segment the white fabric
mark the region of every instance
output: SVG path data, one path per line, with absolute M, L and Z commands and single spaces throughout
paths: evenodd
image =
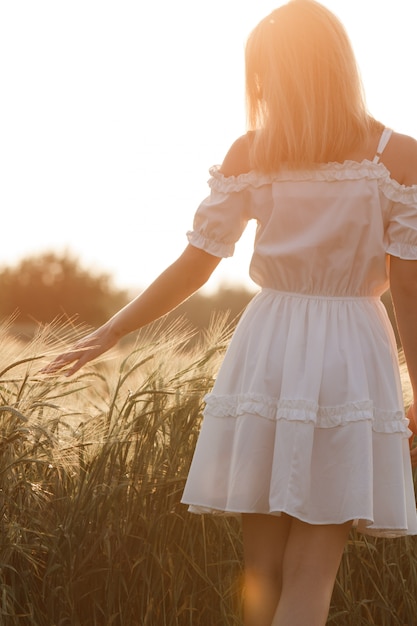
M 391 179 L 385 166 L 368 161 L 325 164 L 311 171 L 287 171 L 265 176 L 253 172 L 225 179 L 216 167 L 211 169 L 211 195 L 199 206 L 189 238 L 191 244 L 217 256 L 229 256 L 249 219 L 257 219 L 258 226 L 249 274 L 262 289 L 247 308 L 235 332 L 211 394 L 207 395 L 203 424 L 183 497 L 191 511 L 230 514 L 250 512 L 279 514 L 285 512 L 312 524 L 339 523 L 353 519 L 363 533 L 390 536 L 417 533 L 417 518 L 408 445 L 408 422 L 405 418 L 394 334 L 379 296 L 388 288 L 387 253 L 417 261 L 417 186 L 405 187 Z
M 387 145 L 392 134 L 392 129 L 386 128 L 384 128 L 377 148 L 376 154 L 373 160 L 373 163 L 378 163 L 383 152 L 386 146 Z

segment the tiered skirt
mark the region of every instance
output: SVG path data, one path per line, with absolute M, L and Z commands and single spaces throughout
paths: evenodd
M 408 442 L 410 433 L 405 416 L 395 338 L 384 307 L 378 298 L 351 298 L 293 294 L 264 288 L 251 302 L 240 321 L 227 351 L 212 392 L 207 396 L 202 427 L 182 499 L 192 512 L 226 514 L 255 513 L 276 514 L 286 513 L 311 524 L 341 523 L 352 519 L 359 531 L 372 535 L 395 536 L 417 533 L 417 516 Z

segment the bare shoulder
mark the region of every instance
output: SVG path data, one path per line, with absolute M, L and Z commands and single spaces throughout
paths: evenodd
M 408 186 L 417 185 L 417 140 L 410 136 L 403 134 L 394 132 L 381 159 L 389 170 L 392 177 L 401 184 Z
M 220 171 L 225 177 L 235 176 L 239 176 L 239 175 L 250 171 L 250 162 L 249 155 L 251 139 L 251 133 L 248 133 L 238 138 L 232 145 L 227 153 L 221 166 Z

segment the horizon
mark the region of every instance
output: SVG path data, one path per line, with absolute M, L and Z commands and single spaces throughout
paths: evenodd
M 0 200 L 5 216 L 0 265 L 14 265 L 23 258 L 47 251 L 62 252 L 68 249 L 86 268 L 110 274 L 119 288 L 142 289 L 182 252 L 195 210 L 207 193 L 208 167 L 221 161 L 232 142 L 245 131 L 243 48 L 246 37 L 259 20 L 281 3 L 261 0 L 255 6 L 231 0 L 226 4 L 217 0 L 197 5 L 190 0 L 180 0 L 174 6 L 166 0 L 158 5 L 127 0 L 122 6 L 100 0 L 75 0 L 69 5 L 48 0 L 24 1 L 0 5 L 0 48 L 4 60 L 3 79 L 4 98 L 2 103 L 0 160 L 3 177 Z M 395 130 L 417 137 L 417 85 L 410 79 L 412 62 L 417 56 L 417 45 L 408 0 L 379 5 L 377 15 L 373 3 L 347 3 L 342 0 L 327 0 L 322 3 L 339 16 L 351 39 L 362 74 L 370 113 Z M 250 224 L 237 246 L 234 259 L 225 259 L 207 284 L 206 291 L 215 290 L 218 285 L 241 285 L 253 290 L 257 288 L 247 276 L 256 224 Z

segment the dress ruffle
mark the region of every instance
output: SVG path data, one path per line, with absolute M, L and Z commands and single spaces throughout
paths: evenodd
M 378 185 L 383 194 L 390 200 L 407 204 L 417 203 L 417 185 L 409 186 L 403 185 L 391 178 L 390 173 L 382 163 L 374 163 L 368 160 L 358 162 L 349 160 L 342 163 L 329 163 L 318 165 L 316 169 L 294 170 L 283 170 L 277 173 L 263 174 L 253 171 L 235 176 L 225 177 L 220 171 L 220 165 L 212 166 L 209 171 L 211 176 L 208 183 L 211 188 L 225 193 L 238 192 L 250 187 L 257 188 L 276 182 L 289 181 L 309 181 L 360 180 L 365 179 L 378 181 Z
M 193 231 L 188 231 L 186 234 L 188 241 L 191 245 L 204 250 L 214 256 L 225 258 L 232 256 L 235 248 L 234 244 L 230 244 L 218 241 L 212 238 L 207 237 L 195 230 Z
M 206 413 L 212 417 L 236 419 L 243 415 L 252 415 L 275 421 L 283 419 L 290 421 L 312 422 L 317 428 L 332 428 L 346 425 L 351 422 L 367 420 L 372 421 L 372 428 L 375 432 L 386 433 L 403 433 L 408 439 L 410 432 L 408 428 L 409 420 L 405 418 L 402 411 L 390 411 L 374 408 L 371 401 L 353 402 L 339 406 L 321 407 L 309 400 L 268 398 L 254 393 L 234 396 L 221 396 L 213 394 L 206 395 L 204 399 L 206 403 Z
M 398 257 L 405 260 L 417 260 L 417 245 L 413 244 L 404 243 L 398 242 L 391 242 L 386 248 L 387 254 Z

